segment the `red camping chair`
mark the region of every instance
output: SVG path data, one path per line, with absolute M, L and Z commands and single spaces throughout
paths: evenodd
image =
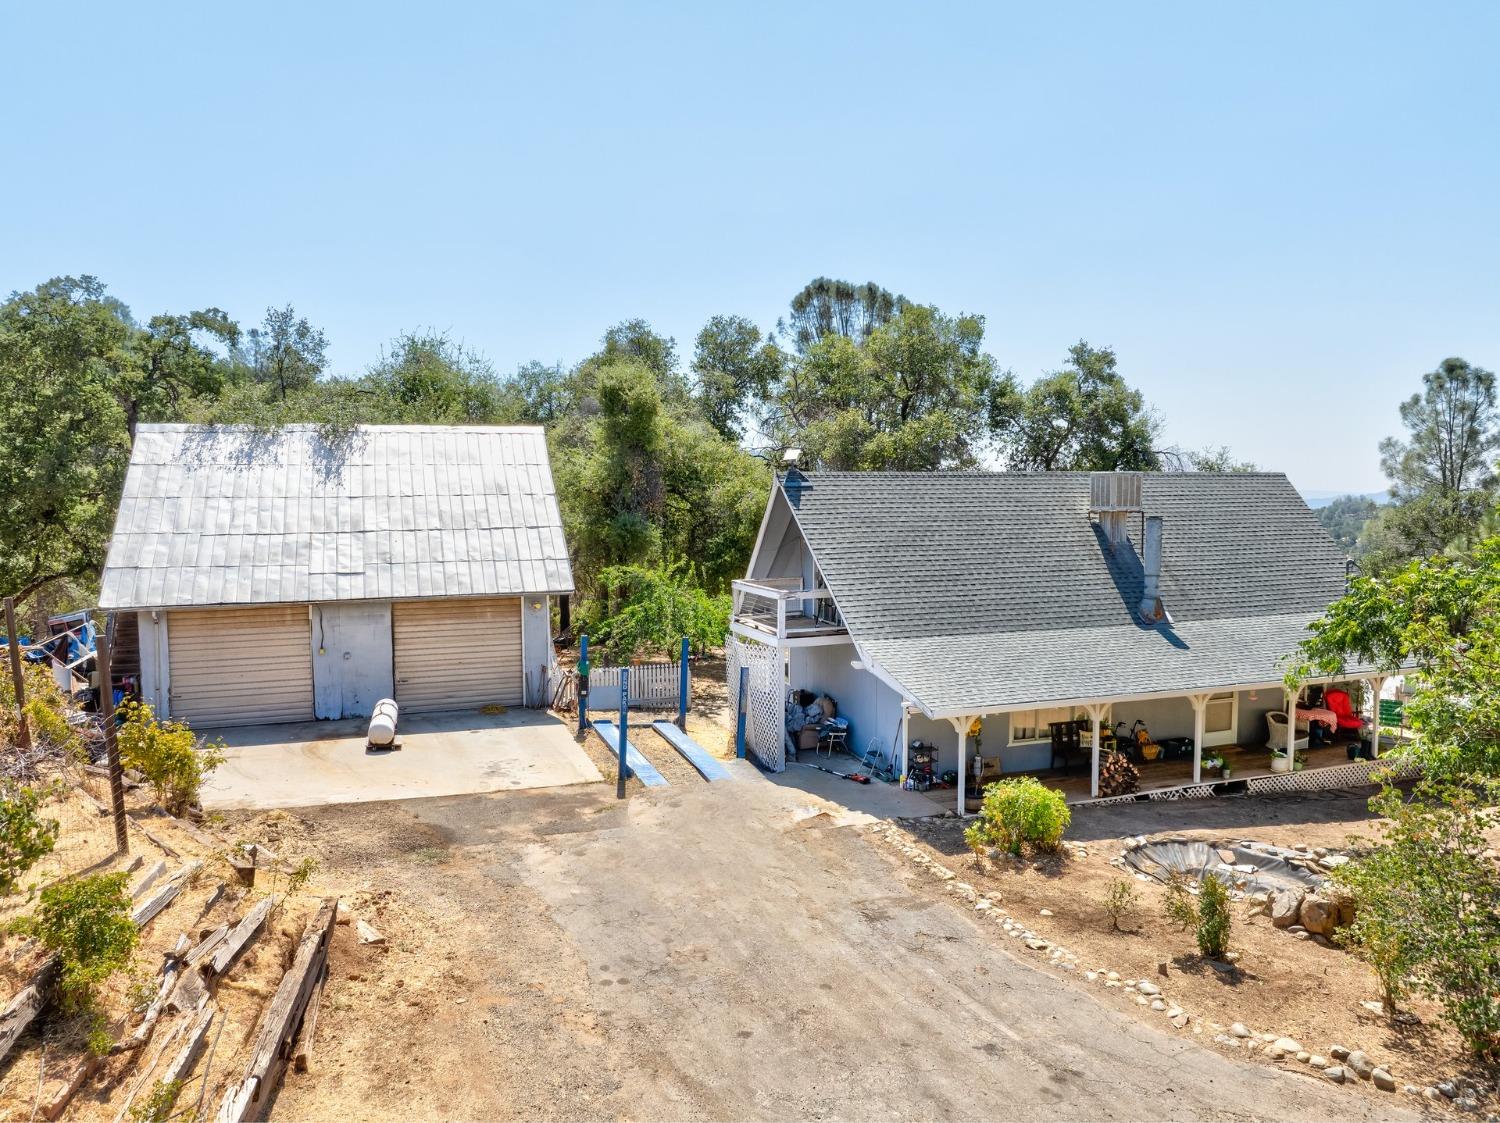
M 1349 694 L 1342 690 L 1326 690 L 1324 697 L 1324 705 L 1336 715 L 1339 732 L 1350 731 L 1357 733 L 1363 728 L 1363 722 L 1360 716 L 1355 713 Z

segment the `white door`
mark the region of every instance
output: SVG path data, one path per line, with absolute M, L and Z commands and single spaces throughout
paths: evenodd
M 391 605 L 387 602 L 360 602 L 315 605 L 312 609 L 313 672 L 316 718 L 329 719 L 369 716 L 378 700 L 393 696 L 393 675 Z
M 394 647 L 395 698 L 404 712 L 476 708 L 493 703 L 518 706 L 522 701 L 521 598 L 453 598 L 397 602 L 392 607 L 392 631 Z
M 167 613 L 169 678 L 168 693 L 170 716 L 198 727 L 304 721 L 313 718 L 313 684 L 308 606 L 304 605 L 272 605 L 241 608 L 178 610 Z
M 1205 728 L 1204 747 L 1217 747 L 1235 744 L 1237 737 L 1237 692 L 1224 692 L 1212 695 L 1205 709 Z

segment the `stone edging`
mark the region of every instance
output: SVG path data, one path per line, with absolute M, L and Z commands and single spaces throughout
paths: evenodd
M 1136 1004 L 1161 1014 L 1173 1029 L 1209 1035 L 1218 1045 L 1260 1053 L 1272 1060 L 1289 1060 L 1308 1066 L 1334 1084 L 1365 1081 L 1386 1092 L 1402 1091 L 1436 1103 L 1451 1104 L 1462 1111 L 1478 1111 L 1484 1091 L 1454 1080 L 1426 1086 L 1396 1083 L 1388 1065 L 1376 1065 L 1364 1052 L 1331 1045 L 1326 1056 L 1306 1051 L 1296 1039 L 1272 1033 L 1256 1033 L 1239 1022 L 1227 1027 L 1202 1020 L 1168 998 L 1159 985 L 1148 980 L 1123 978 L 1120 973 L 1101 966 L 1081 971 L 1078 955 L 1043 936 L 1000 907 L 993 896 L 983 894 L 926 853 L 900 829 L 885 821 L 868 828 L 867 832 L 878 837 L 932 877 L 947 884 L 948 893 L 968 903 L 1027 950 L 1044 955 L 1054 967 L 1081 975 L 1087 982 L 1134 995 Z M 1076 857 L 1087 857 L 1086 847 L 1064 842 Z

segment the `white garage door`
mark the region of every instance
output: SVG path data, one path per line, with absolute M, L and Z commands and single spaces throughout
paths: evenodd
M 392 621 L 394 648 L 395 697 L 403 712 L 474 708 L 492 703 L 516 705 L 522 702 L 521 609 L 519 598 L 458 598 L 394 603 Z
M 313 720 L 313 687 L 309 614 L 307 605 L 277 605 L 238 609 L 180 610 L 168 613 L 169 704 L 172 717 L 198 727 Z

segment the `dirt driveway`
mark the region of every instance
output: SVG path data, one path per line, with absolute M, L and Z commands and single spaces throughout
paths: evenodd
M 358 945 L 351 927 L 341 927 L 311 1074 L 289 1076 L 275 1118 L 782 1119 L 1282 1119 L 1400 1117 L 1398 1112 L 1307 1077 L 1238 1063 L 1102 1005 L 1089 993 L 1011 958 L 994 930 L 947 902 L 924 895 L 856 829 L 798 817 L 811 798 L 795 789 L 755 782 L 673 788 L 618 805 L 605 785 L 275 813 L 245 825 L 283 836 L 283 852 L 316 852 L 338 877 L 367 886 L 352 904 L 387 937 L 384 945 Z

